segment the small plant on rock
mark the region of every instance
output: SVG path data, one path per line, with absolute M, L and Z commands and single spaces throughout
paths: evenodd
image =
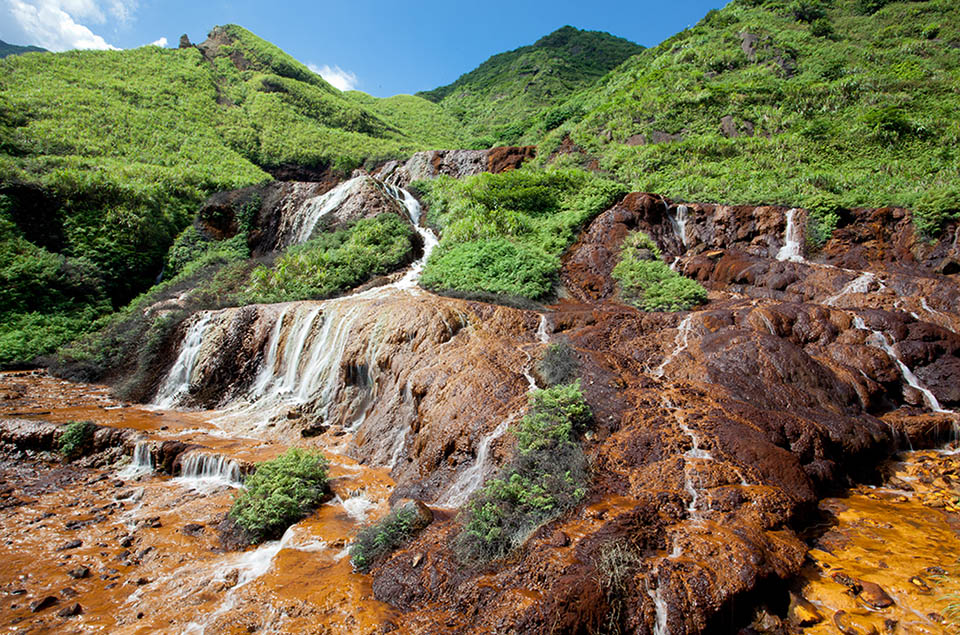
M 410 501 L 392 510 L 387 516 L 360 531 L 350 547 L 351 562 L 355 569 L 365 572 L 376 562 L 406 543 L 424 527 L 432 521 L 432 512 L 421 503 Z
M 661 254 L 653 240 L 643 232 L 637 231 L 627 235 L 622 244 L 620 258 L 611 275 L 619 282 L 624 299 L 628 302 L 646 311 L 677 311 L 686 310 L 707 300 L 707 292 L 700 284 L 673 271 L 660 259 Z
M 72 460 L 81 456 L 87 451 L 92 440 L 96 427 L 91 421 L 71 421 L 66 424 L 65 429 L 59 440 L 58 446 L 60 454 L 67 460 Z
M 250 541 L 255 543 L 278 537 L 292 524 L 300 520 L 321 502 L 326 492 L 328 461 L 321 453 L 292 448 L 281 456 L 259 464 L 253 474 L 245 480 L 245 492 L 234 502 L 228 517 L 247 533 Z

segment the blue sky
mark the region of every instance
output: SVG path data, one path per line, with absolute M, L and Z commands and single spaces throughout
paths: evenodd
M 489 0 L 479 5 L 448 0 L 400 1 L 363 0 L 264 2 L 249 0 L 0 0 L 0 39 L 15 44 L 35 44 L 55 51 L 76 48 L 130 48 L 153 43 L 176 47 L 180 35 L 186 32 L 194 43 L 202 41 L 212 26 L 234 22 L 269 40 L 343 88 L 355 88 L 379 97 L 431 89 L 451 82 L 492 55 L 526 45 L 566 24 L 583 29 L 606 31 L 649 47 L 696 22 L 712 8 L 722 7 L 727 0 L 697 0 L 669 2 L 641 0 L 630 2 L 567 0 L 539 2 Z

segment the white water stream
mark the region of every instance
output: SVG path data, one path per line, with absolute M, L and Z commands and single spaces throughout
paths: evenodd
M 802 254 L 803 228 L 800 224 L 796 222 L 797 208 L 791 208 L 786 214 L 787 225 L 785 231 L 784 244 L 776 255 L 776 259 L 782 261 L 805 262 Z
M 677 333 L 675 339 L 675 346 L 673 351 L 663 359 L 661 363 L 652 373 L 656 378 L 662 378 L 664 374 L 666 366 L 679 354 L 689 346 L 689 337 L 692 330 L 692 319 L 694 314 L 690 313 L 681 321 L 677 328 Z
M 212 314 L 208 312 L 203 312 L 198 314 L 186 332 L 178 357 L 158 391 L 155 401 L 155 405 L 161 408 L 170 408 L 176 405 L 180 398 L 188 392 L 192 374 L 203 344 L 203 338 L 211 319 Z
M 140 476 L 153 473 L 155 469 L 154 461 L 152 455 L 152 450 L 153 444 L 148 441 L 138 441 L 135 446 L 134 452 L 130 463 L 118 473 L 118 477 L 122 479 L 134 479 Z
M 686 249 L 689 245 L 686 228 L 689 217 L 689 208 L 685 205 L 678 205 L 675 215 L 669 216 L 670 221 L 675 233 Z
M 902 377 L 906 380 L 909 385 L 921 393 L 929 409 L 934 412 L 939 413 L 954 414 L 953 412 L 942 408 L 936 397 L 931 391 L 921 384 L 916 376 L 900 357 L 892 344 L 884 333 L 869 328 L 861 316 L 857 315 L 853 319 L 854 325 L 857 329 L 865 331 L 869 334 L 866 340 L 867 344 L 884 351 L 897 365 L 901 372 Z
M 219 454 L 212 454 L 196 450 L 187 453 L 181 460 L 181 474 L 173 480 L 188 486 L 194 489 L 203 491 L 223 487 L 240 488 L 243 484 L 243 476 L 240 466 L 236 461 Z

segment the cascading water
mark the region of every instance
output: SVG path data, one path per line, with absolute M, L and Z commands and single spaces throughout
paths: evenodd
M 240 466 L 237 462 L 222 455 L 195 451 L 187 453 L 181 462 L 181 473 L 175 480 L 197 489 L 213 488 L 222 486 L 235 487 L 242 487 L 243 481 L 243 475 Z
M 289 226 L 280 230 L 284 236 L 283 245 L 287 246 L 303 243 L 310 239 L 319 220 L 324 216 L 336 210 L 354 190 L 359 183 L 366 177 L 356 177 L 340 184 L 323 195 L 310 199 L 303 204 L 290 222 Z
M 506 432 L 514 418 L 512 417 L 501 422 L 490 434 L 485 436 L 478 445 L 476 459 L 472 465 L 461 473 L 457 479 L 437 502 L 438 506 L 456 508 L 462 506 L 469 498 L 471 494 L 481 486 L 488 468 L 487 464 L 490 445 Z
M 686 228 L 689 217 L 689 208 L 685 205 L 678 205 L 675 214 L 669 217 L 675 233 L 682 243 L 685 249 L 689 246 Z
M 776 259 L 781 261 L 804 262 L 802 253 L 803 229 L 801 225 L 796 222 L 796 215 L 798 211 L 795 207 L 786 212 L 786 218 L 787 222 L 784 239 L 784 244 L 776 255 Z
M 867 344 L 884 351 L 897 365 L 903 377 L 909 385 L 921 393 L 929 409 L 933 412 L 947 414 L 956 414 L 951 411 L 942 408 L 936 397 L 931 391 L 921 384 L 916 376 L 900 357 L 893 346 L 884 333 L 869 328 L 861 316 L 857 315 L 853 320 L 855 328 L 865 331 L 869 334 L 866 340 Z
M 148 441 L 137 441 L 135 447 L 131 462 L 117 474 L 120 479 L 133 479 L 143 475 L 153 473 L 155 468 L 152 452 L 152 443 Z
M 208 312 L 203 312 L 198 315 L 185 334 L 178 357 L 157 393 L 154 404 L 161 408 L 171 408 L 177 405 L 181 397 L 188 392 L 193 371 L 202 348 L 204 335 L 211 320 L 212 314 Z
M 839 300 L 848 294 L 853 293 L 858 293 L 860 294 L 867 293 L 870 289 L 871 284 L 875 281 L 876 275 L 870 272 L 863 272 L 860 276 L 848 283 L 836 294 L 826 299 L 823 303 L 827 306 L 836 306 Z
M 690 313 L 679 323 L 677 333 L 675 339 L 675 345 L 674 349 L 661 363 L 652 373 L 656 378 L 662 378 L 664 374 L 666 366 L 679 354 L 689 346 L 689 338 L 692 328 L 692 319 L 694 314 Z

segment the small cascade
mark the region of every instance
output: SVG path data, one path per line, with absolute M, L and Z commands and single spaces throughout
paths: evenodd
M 181 463 L 181 474 L 174 480 L 188 484 L 196 489 L 205 489 L 209 487 L 227 486 L 237 488 L 243 485 L 243 475 L 240 467 L 237 462 L 222 455 L 194 451 L 186 454 Z
M 662 592 L 662 586 L 659 582 L 659 571 L 657 588 L 648 590 L 648 594 L 654 602 L 655 609 L 656 623 L 654 627 L 654 635 L 670 635 L 668 628 L 668 607 Z
M 152 473 L 156 470 L 152 453 L 153 445 L 150 441 L 138 441 L 135 447 L 131 462 L 117 474 L 120 479 L 133 479 L 143 475 Z
M 765 325 L 768 329 L 771 335 L 778 335 L 775 328 L 767 316 L 761 312 L 759 314 L 761 319 Z
M 866 340 L 867 344 L 884 351 L 897 365 L 901 372 L 902 377 L 906 380 L 909 385 L 921 393 L 929 409 L 935 413 L 956 414 L 951 411 L 942 408 L 936 397 L 931 391 L 921 384 L 918 378 L 902 360 L 884 333 L 869 328 L 858 314 L 853 320 L 855 328 L 870 333 Z
M 437 505 L 442 507 L 457 508 L 461 506 L 469 499 L 470 495 L 482 485 L 487 466 L 489 451 L 491 444 L 505 433 L 516 416 L 503 420 L 489 435 L 483 438 L 478 446 L 476 458 L 473 464 L 461 473 L 457 479 L 437 502 Z
M 209 312 L 201 312 L 188 329 L 181 345 L 178 357 L 168 373 L 155 398 L 154 405 L 163 408 L 171 408 L 177 405 L 181 397 L 188 392 L 192 374 L 203 344 L 203 338 L 213 314 Z
M 437 237 L 432 230 L 427 227 L 421 226 L 422 208 L 420 204 L 409 191 L 384 182 L 384 186 L 389 195 L 404 205 L 410 220 L 423 242 L 423 253 L 420 259 L 413 263 L 405 275 L 391 286 L 400 289 L 410 290 L 416 288 L 425 265 L 430 255 L 439 242 Z
M 678 205 L 675 214 L 670 217 L 670 221 L 675 233 L 682 243 L 685 249 L 689 246 L 686 229 L 687 224 L 689 217 L 689 208 L 685 205 Z
M 304 243 L 310 239 L 319 220 L 324 216 L 336 210 L 344 201 L 354 189 L 365 177 L 356 177 L 340 184 L 323 195 L 310 199 L 302 205 L 290 223 L 290 227 L 283 232 L 285 236 L 284 246 Z
M 863 272 L 860 276 L 848 283 L 836 294 L 826 299 L 823 303 L 827 306 L 837 306 L 837 302 L 843 297 L 851 293 L 856 293 L 863 294 L 869 292 L 871 284 L 875 281 L 875 274 L 868 272 Z
M 376 507 L 375 503 L 369 500 L 365 493 L 360 493 L 341 502 L 343 508 L 350 517 L 357 523 L 362 523 L 366 521 L 367 515 L 370 511 Z
M 538 327 L 536 334 L 539 341 L 544 344 L 549 344 L 550 336 L 547 330 L 547 316 L 545 313 L 540 316 Z
M 786 213 L 787 224 L 784 239 L 784 244 L 775 256 L 778 261 L 805 262 L 802 254 L 803 228 L 796 221 L 796 215 L 798 211 L 796 208 L 792 208 Z
M 662 378 L 664 374 L 666 366 L 680 353 L 689 346 L 689 338 L 692 328 L 692 319 L 694 314 L 689 314 L 680 322 L 675 340 L 675 348 L 661 363 L 653 372 L 653 375 L 658 378 Z

